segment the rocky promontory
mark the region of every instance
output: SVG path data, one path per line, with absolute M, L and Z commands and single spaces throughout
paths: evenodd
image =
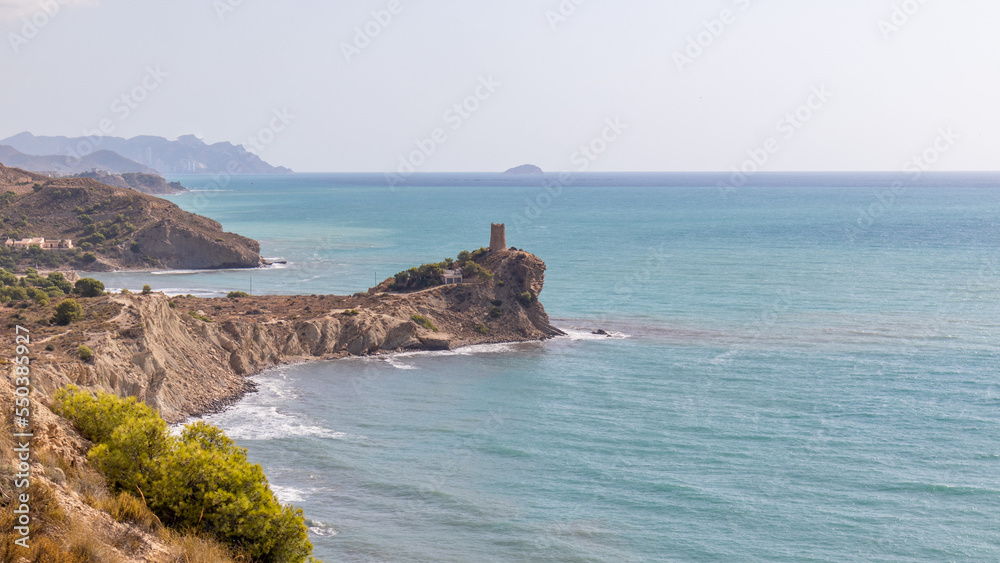
M 538 297 L 543 287 L 545 264 L 528 252 L 509 250 L 482 254 L 476 264 L 490 274 L 461 285 L 443 285 L 406 293 L 387 291 L 389 280 L 367 292 L 348 296 L 265 296 L 222 298 L 169 297 L 155 292 L 147 295 L 109 295 L 81 300 L 86 320 L 64 327 L 48 325 L 51 308 L 38 305 L 18 310 L 18 323 L 37 326 L 37 358 L 33 360 L 36 389 L 48 396 L 66 384 L 108 391 L 121 396 L 135 396 L 161 411 L 165 418 L 173 422 L 218 407 L 249 389 L 248 377 L 270 367 L 288 363 L 410 350 L 439 350 L 474 344 L 542 340 L 562 333 L 550 324 Z M 93 350 L 92 360 L 82 361 L 76 355 L 81 344 Z M 13 310 L 2 309 L 9 318 Z

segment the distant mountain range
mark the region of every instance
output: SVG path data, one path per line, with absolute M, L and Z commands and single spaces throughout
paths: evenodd
M 0 142 L 0 162 L 10 167 L 15 167 L 38 173 L 61 176 L 68 176 L 91 171 L 95 169 L 110 171 L 116 173 L 133 173 L 156 174 L 158 171 L 131 160 L 109 150 L 100 150 L 89 154 L 78 159 L 70 156 L 51 154 L 26 154 L 9 145 L 5 145 Z
M 57 172 L 62 175 L 89 171 L 95 168 L 117 174 L 131 172 L 158 173 L 162 175 L 183 173 L 272 174 L 292 173 L 289 168 L 272 166 L 244 148 L 228 142 L 207 144 L 193 135 L 182 136 L 174 141 L 154 136 L 139 136 L 128 139 L 117 137 L 102 137 L 96 138 L 35 136 L 27 131 L 0 141 L 0 145 L 8 145 L 25 156 L 36 155 L 56 155 L 80 166 L 66 167 L 67 171 L 38 168 L 47 161 L 29 162 L 16 162 L 0 152 L 0 161 L 7 165 L 45 172 Z M 92 157 L 97 157 L 98 164 L 78 164 Z M 112 154 L 122 160 L 108 164 Z M 56 165 L 68 161 L 55 160 Z

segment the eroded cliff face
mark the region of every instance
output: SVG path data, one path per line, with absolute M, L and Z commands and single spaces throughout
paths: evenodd
M 107 320 L 82 332 L 77 340 L 94 350 L 92 362 L 47 360 L 44 356 L 36 362 L 36 384 L 46 395 L 69 383 L 139 398 L 159 410 L 168 421 L 176 421 L 221 406 L 248 390 L 247 376 L 284 363 L 417 349 L 436 350 L 480 343 L 537 340 L 557 335 L 538 299 L 544 283 L 545 263 L 529 253 L 507 251 L 486 256 L 482 265 L 493 273 L 493 279 L 457 286 L 442 286 L 408 294 L 384 293 L 384 284 L 365 293 L 349 297 L 323 296 L 267 296 L 233 299 L 169 298 L 162 294 L 105 296 L 94 300 L 104 300 Z M 429 321 L 429 327 L 413 319 Z
M 190 223 L 165 219 L 143 229 L 134 239 L 144 253 L 155 256 L 160 266 L 171 268 L 207 269 L 216 268 L 251 268 L 260 266 L 262 262 L 259 253 L 260 249 L 258 241 L 230 233 L 222 233 L 221 226 L 216 230 L 211 231 L 193 227 Z

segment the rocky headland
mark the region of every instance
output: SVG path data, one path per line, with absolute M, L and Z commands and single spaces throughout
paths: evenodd
M 50 178 L 26 171 L 0 165 L 0 236 L 14 240 L 37 237 L 59 240 L 73 240 L 74 248 L 70 250 L 49 250 L 36 255 L 12 252 L 0 247 L 0 265 L 12 270 L 22 263 L 40 263 L 42 268 L 99 271 L 139 269 L 191 269 L 254 268 L 263 264 L 257 241 L 224 230 L 218 222 L 183 210 L 172 202 L 131 189 L 108 185 L 91 178 Z
M 219 407 L 250 389 L 248 377 L 268 368 L 288 363 L 410 350 L 443 350 L 473 344 L 540 340 L 561 334 L 550 322 L 538 298 L 544 282 L 545 264 L 528 252 L 510 250 L 483 254 L 476 263 L 493 276 L 458 285 L 443 285 L 406 293 L 389 292 L 390 279 L 369 291 L 349 296 L 265 296 L 222 298 L 169 297 L 160 293 L 117 295 L 80 299 L 86 320 L 64 327 L 49 324 L 52 306 L 33 305 L 24 309 L 1 309 L 9 322 L 34 327 L 36 390 L 47 397 L 67 384 L 112 392 L 121 396 L 134 396 L 157 408 L 167 420 L 175 422 Z M 90 362 L 78 359 L 78 349 L 83 344 L 94 352 Z

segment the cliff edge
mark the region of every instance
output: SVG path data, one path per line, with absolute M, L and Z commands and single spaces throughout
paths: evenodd
M 159 292 L 146 295 L 108 295 L 80 300 L 86 319 L 65 327 L 49 325 L 52 306 L 32 305 L 25 309 L 2 308 L 7 321 L 33 327 L 35 390 L 47 396 L 69 383 L 126 396 L 134 396 L 158 409 L 168 421 L 176 422 L 193 415 L 220 408 L 251 388 L 246 376 L 286 363 L 408 350 L 443 350 L 471 344 L 542 340 L 562 333 L 551 325 L 542 304 L 537 299 L 543 288 L 545 265 L 538 257 L 520 250 L 484 254 L 477 263 L 492 276 L 461 285 L 443 285 L 406 293 L 388 292 L 389 279 L 370 291 L 349 296 L 269 296 L 207 299 L 190 297 L 169 298 Z M 93 350 L 93 358 L 85 363 L 77 357 L 81 344 Z

